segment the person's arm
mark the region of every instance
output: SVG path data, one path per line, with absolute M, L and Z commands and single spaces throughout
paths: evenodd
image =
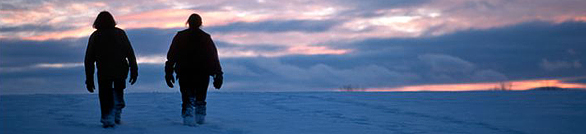
M 212 75 L 219 74 L 223 74 L 221 66 L 219 59 L 218 52 L 215 44 L 211 38 L 210 36 L 208 43 L 209 41 L 211 48 L 211 59 L 212 71 Z
M 167 54 L 167 60 L 165 63 L 165 78 L 167 85 L 171 88 L 173 88 L 173 83 L 175 83 L 175 79 L 173 77 L 173 72 L 175 68 L 175 65 L 177 61 L 177 51 L 178 37 L 179 34 L 177 34 L 173 39 Z
M 135 83 L 137 79 L 138 75 L 138 68 L 135 54 L 131 44 L 127 36 L 124 31 L 121 30 L 123 37 L 123 42 L 128 48 L 127 56 L 130 68 L 130 72 L 131 76 L 129 81 L 131 84 L 131 85 Z
M 208 40 L 211 50 L 211 57 L 212 73 L 214 80 L 213 84 L 216 89 L 220 89 L 223 83 L 223 74 L 221 66 L 219 60 L 217 49 L 211 37 L 209 37 L 209 42 Z
M 94 64 L 96 60 L 95 58 L 94 45 L 94 34 L 92 34 L 89 39 L 88 42 L 88 46 L 87 46 L 85 58 L 84 63 L 86 78 L 86 82 L 85 80 L 86 87 L 89 92 L 93 92 L 95 88 L 94 83 L 94 76 L 95 64 Z

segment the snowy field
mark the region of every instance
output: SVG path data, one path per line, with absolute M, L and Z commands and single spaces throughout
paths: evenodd
M 123 124 L 113 129 L 102 129 L 99 120 L 98 94 L 70 95 L 0 95 L 0 134 L 42 134 L 46 133 L 67 134 L 118 133 L 139 134 L 143 133 L 164 134 L 196 133 L 200 134 L 213 133 L 221 133 L 238 134 L 242 133 L 259 134 L 314 134 L 348 134 L 437 133 L 469 133 L 473 134 L 484 133 L 541 134 L 563 133 L 586 134 L 586 91 L 535 91 L 509 92 L 488 91 L 484 92 L 390 92 L 382 93 L 360 92 L 315 92 L 293 93 L 223 92 L 211 92 L 208 96 L 208 115 L 206 124 L 195 127 L 182 126 L 180 114 L 180 93 L 134 93 L 126 94 L 127 106 L 122 116 Z

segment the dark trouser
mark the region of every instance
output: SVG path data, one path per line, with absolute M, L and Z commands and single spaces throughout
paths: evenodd
M 189 109 L 193 108 L 195 106 L 205 106 L 206 104 L 205 100 L 207 95 L 207 90 L 209 83 L 210 76 L 208 75 L 193 75 L 189 76 L 181 75 L 180 79 L 179 77 L 179 82 L 182 99 L 182 116 L 191 115 L 191 113 L 186 113 L 186 110 Z
M 101 122 L 105 124 L 113 124 L 114 121 L 119 122 L 120 118 L 121 111 L 125 106 L 123 95 L 123 91 L 125 88 L 125 79 L 113 79 L 99 78 L 98 80 L 100 105 L 101 107 Z

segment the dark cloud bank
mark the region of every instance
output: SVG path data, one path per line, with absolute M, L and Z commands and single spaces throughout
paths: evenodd
M 292 55 L 280 57 L 259 57 L 221 58 L 225 73 L 226 85 L 223 91 L 310 91 L 335 89 L 345 85 L 358 85 L 362 87 L 389 87 L 407 85 L 449 83 L 487 82 L 515 80 L 585 76 L 586 70 L 583 65 L 586 60 L 586 23 L 570 22 L 555 24 L 540 22 L 531 22 L 511 26 L 485 30 L 470 30 L 434 37 L 410 38 L 368 39 L 351 42 L 330 42 L 330 47 L 352 49 L 352 53 L 344 55 Z M 63 68 L 37 68 L 17 69 L 33 66 L 40 63 L 69 63 L 82 62 L 87 38 L 39 42 L 35 41 L 2 40 L 0 52 L 0 89 L 2 94 L 19 93 L 84 93 L 83 77 L 83 67 Z M 165 54 L 169 43 L 177 29 L 136 29 L 127 31 L 137 54 L 146 55 Z M 129 86 L 128 92 L 154 92 L 177 91 L 166 87 L 163 81 L 163 65 L 141 64 L 138 86 Z M 229 44 L 218 40 L 219 49 L 242 49 L 264 51 L 278 51 L 284 48 L 266 46 L 250 47 L 243 47 L 236 44 Z M 575 80 L 576 83 L 584 80 Z

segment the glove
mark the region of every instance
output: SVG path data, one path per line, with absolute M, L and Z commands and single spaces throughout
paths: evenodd
M 166 61 L 165 64 L 165 77 L 166 83 L 170 88 L 174 88 L 173 83 L 175 83 L 175 80 L 173 74 L 174 66 L 173 68 L 174 64 L 175 63 L 168 61 Z
M 95 86 L 93 80 L 86 80 L 85 84 L 86 82 L 86 87 L 89 92 L 92 93 L 94 92 Z
M 131 76 L 129 82 L 132 86 L 137 80 L 138 72 L 134 71 L 131 71 Z
M 213 84 L 215 88 L 219 90 L 221 87 L 223 83 L 223 75 L 221 74 L 216 74 L 212 77 L 214 77 L 214 81 Z
M 174 82 L 175 84 L 175 81 L 173 77 L 175 77 L 171 74 L 166 74 L 168 75 L 165 75 L 166 84 L 171 88 L 175 87 L 173 85 Z

